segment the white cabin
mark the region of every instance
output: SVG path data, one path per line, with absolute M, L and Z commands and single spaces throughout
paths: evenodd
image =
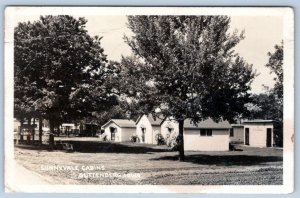
M 229 151 L 229 134 L 231 126 L 228 121 L 221 121 L 217 123 L 212 120 L 211 118 L 200 122 L 195 125 L 188 119 L 184 121 L 184 150 L 201 151 Z
M 245 145 L 247 145 L 255 147 L 273 147 L 274 142 L 273 137 L 273 121 L 271 120 L 249 120 L 243 122 L 244 130 L 244 141 Z
M 228 121 L 221 121 L 217 123 L 213 121 L 210 117 L 209 119 L 199 122 L 196 126 L 189 118 L 184 121 L 184 150 L 189 151 L 229 151 L 229 133 L 231 126 Z M 161 126 L 161 132 L 164 138 L 172 137 L 175 135 L 177 136 L 179 132 L 179 127 L 178 122 L 171 119 L 166 119 Z
M 136 127 L 135 123 L 133 120 L 125 119 L 112 119 L 102 126 L 104 132 L 101 136 L 103 137 L 106 136 L 106 140 L 115 142 L 119 142 L 130 141 L 130 137 L 133 135 L 134 135 Z
M 136 122 L 136 134 L 138 137 L 140 142 L 143 143 L 152 144 L 156 144 L 157 142 L 155 138 L 156 135 L 160 133 L 161 133 L 161 124 L 163 123 L 164 119 L 157 117 L 154 118 L 151 114 L 147 115 L 144 115 L 139 117 Z

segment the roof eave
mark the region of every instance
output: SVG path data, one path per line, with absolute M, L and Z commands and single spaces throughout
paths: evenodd
M 230 129 L 233 127 L 184 127 L 184 129 L 216 129 L 220 130 L 225 129 Z
M 118 124 L 119 127 L 124 128 L 136 128 L 136 126 L 119 126 Z

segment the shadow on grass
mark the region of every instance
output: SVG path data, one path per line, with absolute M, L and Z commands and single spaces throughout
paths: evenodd
M 262 163 L 273 162 L 278 162 L 283 161 L 283 157 L 279 156 L 266 156 L 246 155 L 214 155 L 202 154 L 199 154 L 195 155 L 187 155 L 186 154 L 184 162 L 189 162 L 201 165 L 213 165 L 222 166 L 243 165 L 257 165 Z M 150 159 L 153 160 L 163 160 L 174 161 L 178 161 L 178 157 L 177 155 L 175 156 L 167 156 L 156 158 Z
M 15 147 L 23 149 L 34 150 L 46 150 L 50 151 L 51 150 L 49 146 L 48 145 L 44 145 L 30 144 L 24 144 L 20 143 L 22 144 L 15 145 Z
M 143 153 L 162 152 L 165 152 L 169 150 L 166 148 L 156 147 L 152 145 L 147 145 L 128 143 L 121 143 L 101 142 L 85 142 L 69 141 L 69 143 L 73 144 L 73 147 L 76 152 L 81 152 L 86 153 L 90 152 L 97 153 Z
M 150 154 L 154 152 L 169 152 L 168 148 L 166 147 L 151 145 L 144 144 L 124 143 L 107 142 L 91 141 L 79 141 L 70 140 L 66 141 L 62 141 L 60 142 L 72 144 L 73 146 L 73 151 L 75 152 L 88 153 L 128 153 L 143 154 L 147 153 Z M 27 145 L 18 145 L 17 147 L 26 149 L 39 150 L 49 150 L 49 145 L 48 147 L 44 145 L 43 146 Z M 53 149 L 56 150 L 60 150 L 62 149 L 56 148 Z

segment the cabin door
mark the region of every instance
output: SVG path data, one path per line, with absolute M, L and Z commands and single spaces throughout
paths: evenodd
M 271 147 L 272 145 L 272 129 L 271 128 L 267 128 L 267 136 L 266 145 L 267 147 Z
M 115 138 L 116 128 L 111 127 L 110 129 L 111 135 L 111 141 L 115 141 Z
M 249 128 L 245 128 L 245 145 L 249 145 Z
M 141 128 L 142 133 L 141 138 L 142 138 L 142 142 L 145 143 L 145 138 L 146 128 Z

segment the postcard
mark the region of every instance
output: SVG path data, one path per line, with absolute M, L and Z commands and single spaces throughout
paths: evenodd
M 292 8 L 286 7 L 84 7 L 8 6 L 5 10 L 5 172 L 5 192 L 48 193 L 217 193 L 251 194 L 262 193 L 274 194 L 291 193 L 294 189 L 294 13 Z

